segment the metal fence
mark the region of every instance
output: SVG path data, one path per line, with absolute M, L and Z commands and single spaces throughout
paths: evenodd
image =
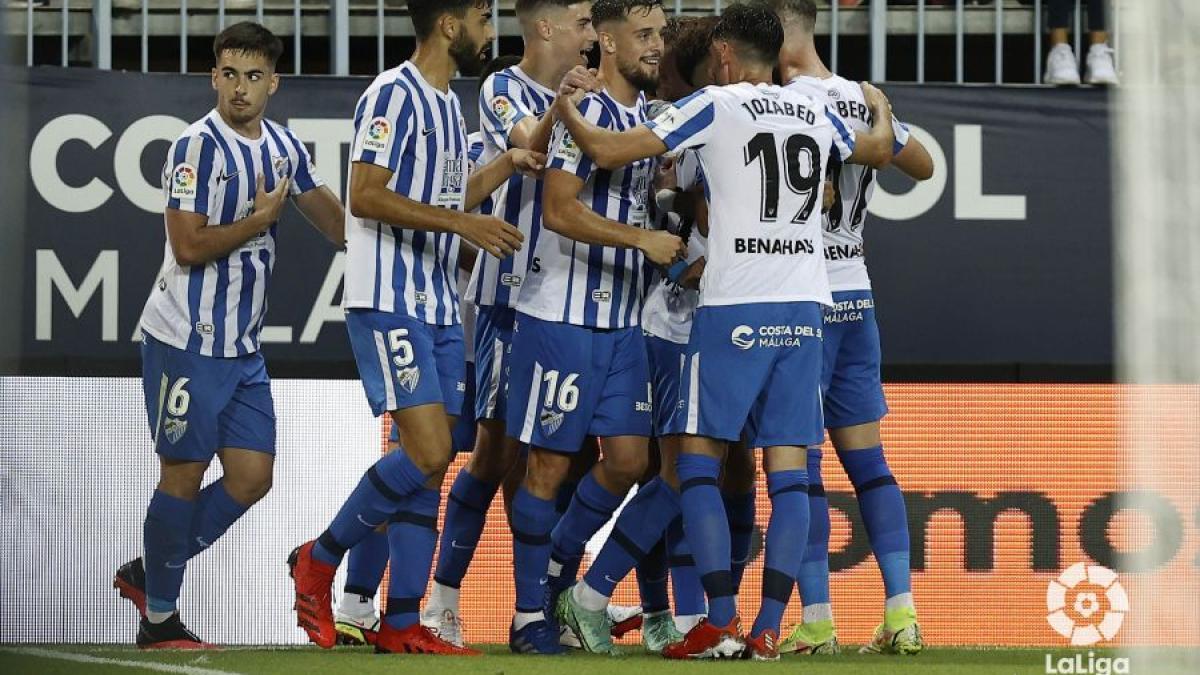
M 168 2 L 157 0 L 8 0 L 6 30 L 12 38 L 24 34 L 27 65 L 47 65 L 35 58 L 35 41 L 60 40 L 57 65 L 85 65 L 105 69 L 112 67 L 114 38 L 140 38 L 140 70 L 151 71 L 151 37 L 177 38 L 179 72 L 188 72 L 188 37 L 213 36 L 230 21 L 253 18 L 292 42 L 292 72 L 306 74 L 302 38 L 316 35 L 328 39 L 328 72 L 339 76 L 350 73 L 351 41 L 374 38 L 377 70 L 385 69 L 385 39 L 413 36 L 403 0 L 335 0 L 326 3 L 301 0 L 187 0 Z M 844 8 L 836 0 L 821 8 L 816 33 L 829 39 L 826 57 L 831 68 L 837 72 L 843 51 L 842 36 L 865 39 L 869 52 L 869 77 L 876 81 L 889 81 L 889 38 L 914 38 L 915 82 L 926 82 L 927 58 L 954 59 L 954 82 L 967 83 L 967 38 L 990 36 L 994 43 L 994 75 L 984 82 L 1042 82 L 1044 10 L 1048 0 L 969 0 L 934 4 L 925 0 L 894 1 L 868 0 L 860 7 Z M 1020 38 L 1032 52 L 1032 73 L 1005 73 L 1005 39 Z M 516 0 L 496 1 L 497 38 L 492 51 L 499 54 L 500 38 L 520 35 L 513 8 Z M 729 0 L 666 0 L 667 8 L 677 14 L 705 14 L 719 11 Z M 1075 53 L 1082 53 L 1082 1 L 1075 0 L 1074 29 Z M 1116 48 L 1120 36 L 1120 3 L 1115 0 L 1109 30 Z M 952 37 L 953 46 L 930 47 L 928 38 Z

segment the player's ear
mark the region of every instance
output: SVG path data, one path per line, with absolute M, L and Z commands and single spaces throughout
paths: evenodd
M 448 12 L 441 15 L 438 21 L 438 28 L 443 36 L 450 42 L 454 42 L 457 35 L 458 31 L 462 29 L 461 23 L 458 18 L 453 14 Z
M 218 89 L 218 78 L 219 76 L 218 69 L 215 67 L 211 69 L 211 86 L 214 91 Z
M 617 49 L 614 36 L 610 33 L 602 31 L 598 33 L 599 43 L 603 52 L 610 54 L 616 53 Z
M 540 18 L 535 21 L 535 26 L 538 36 L 545 41 L 549 41 L 552 39 L 553 31 L 553 27 L 550 21 L 545 18 Z
M 280 77 L 277 73 L 273 72 L 270 76 L 270 84 L 268 92 L 268 96 L 272 96 L 277 92 L 280 82 Z

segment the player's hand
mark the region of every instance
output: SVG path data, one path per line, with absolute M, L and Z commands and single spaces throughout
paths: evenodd
M 582 66 L 576 66 L 566 73 L 558 89 L 558 99 L 577 107 L 585 95 L 590 92 L 599 91 L 601 87 L 595 71 L 587 69 Z
M 498 258 L 508 257 L 521 249 L 524 237 L 520 230 L 506 222 L 492 216 L 466 213 L 459 215 L 455 232 L 478 248 Z
M 861 86 L 864 96 L 865 101 L 869 109 L 874 110 L 881 108 L 890 110 L 891 106 L 890 102 L 886 95 L 878 88 L 868 82 L 861 82 Z
M 693 290 L 699 290 L 700 281 L 706 267 L 706 257 L 701 257 L 688 266 L 677 282 L 681 287 Z
M 265 191 L 265 177 L 260 174 L 257 178 L 257 185 L 254 203 L 254 212 L 263 214 L 264 221 L 262 229 L 264 230 L 277 221 L 287 197 L 291 179 L 285 178 L 279 181 L 274 190 L 270 192 Z
M 652 263 L 664 267 L 668 267 L 678 260 L 683 259 L 686 254 L 687 247 L 681 238 L 666 231 L 661 230 L 655 231 L 647 230 L 642 233 L 641 242 L 638 246 Z
M 834 187 L 832 182 L 827 180 L 824 185 L 822 213 L 828 212 L 834 204 L 836 198 Z
M 543 153 L 521 149 L 513 149 L 508 151 L 515 171 L 532 178 L 542 178 L 546 164 L 546 155 Z

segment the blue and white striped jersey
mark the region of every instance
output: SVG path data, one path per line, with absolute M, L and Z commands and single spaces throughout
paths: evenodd
M 523 249 L 501 260 L 484 253 L 477 258 L 470 289 L 470 298 L 478 305 L 487 306 L 514 307 L 531 263 L 542 226 L 541 180 L 524 176 L 518 171 L 494 193 L 494 215 L 519 228 L 525 237 Z M 555 93 L 536 82 L 516 66 L 492 74 L 484 83 L 479 98 L 481 130 L 484 137 L 485 148 L 482 163 L 486 163 L 510 149 L 509 136 L 515 126 L 526 118 L 541 118 L 553 104 Z
M 853 154 L 854 137 L 828 108 L 824 97 L 819 98 L 769 84 L 740 83 L 704 88 L 656 117 L 648 126 L 671 150 L 694 148 L 701 162 L 709 204 L 709 231 L 706 269 L 701 281 L 700 306 L 809 301 L 833 304 L 823 255 L 821 207 L 825 173 L 833 152 L 842 160 Z
M 545 320 L 599 328 L 622 328 L 639 325 L 646 273 L 641 250 L 590 245 L 571 240 L 546 229 L 541 233 L 527 279 L 523 285 L 517 307 L 520 312 Z M 600 169 L 583 153 L 561 123 L 555 126 L 550 148 L 549 168 L 571 172 L 585 181 L 578 199 L 600 215 L 612 220 L 643 228 L 648 226 L 647 202 L 657 159 L 641 160 L 614 171 Z M 622 106 L 605 91 L 588 95 L 579 106 L 585 119 L 601 127 L 619 131 L 628 130 L 646 121 L 646 105 L 644 95 L 631 107 Z
M 173 347 L 211 357 L 234 357 L 256 352 L 267 305 L 268 284 L 275 262 L 276 230 L 274 223 L 268 230 L 252 238 L 225 257 L 203 265 L 179 266 L 168 238 L 164 247 L 164 261 L 140 319 L 142 331 Z M 266 190 L 273 190 L 280 179 L 291 177 L 290 194 L 295 196 L 324 185 L 315 173 L 308 150 L 287 127 L 263 119 L 259 139 L 251 140 L 236 134 L 214 110 L 185 130 L 169 149 L 162 177 L 167 208 L 206 215 L 209 228 L 232 224 L 253 213 L 257 176 L 264 176 Z
M 453 91 L 442 92 L 428 84 L 414 64 L 408 62 L 380 74 L 360 97 L 355 110 L 355 135 L 349 161 L 378 165 L 393 172 L 388 187 L 398 194 L 429 205 L 462 211 L 469 171 L 467 135 L 459 101 Z M 363 308 L 408 315 L 431 324 L 450 325 L 460 322 L 456 272 L 459 242 L 458 235 L 405 229 L 404 223 L 386 223 L 354 217 L 347 203 L 347 264 L 343 306 L 348 309 Z

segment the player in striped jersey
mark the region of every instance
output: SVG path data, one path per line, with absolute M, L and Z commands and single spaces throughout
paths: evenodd
M 346 551 L 387 520 L 391 567 L 387 614 L 377 638 L 376 651 L 477 655 L 440 639 L 418 622 L 420 600 L 426 587 L 435 546 L 441 480 L 452 456 L 451 430 L 464 396 L 465 357 L 454 276 L 460 237 L 500 258 L 521 248 L 521 232 L 495 217 L 469 213 L 516 170 L 539 171 L 545 156 L 513 149 L 468 176 L 466 131 L 459 103 L 448 84 L 455 72 L 479 73 L 484 51 L 493 38 L 489 0 L 410 0 L 408 6 L 418 43 L 412 59 L 377 76 L 355 108 L 355 138 L 351 150 L 347 269 L 344 300 L 351 343 L 371 409 L 377 416 L 387 412 L 399 428 L 402 450 L 385 455 L 365 475 L 319 539 L 301 544 L 288 559 L 295 582 L 297 620 L 314 643 L 329 649 L 337 640 L 330 598 L 334 573 Z
M 440 555 L 431 594 L 423 614 L 424 622 L 437 625 L 441 635 L 457 636 L 458 591 L 484 527 L 487 507 L 516 461 L 521 444 L 505 435 L 508 360 L 516 302 L 541 230 L 541 179 L 515 175 L 494 194 L 495 215 L 521 229 L 526 245 L 512 257 L 478 256 L 466 297 L 478 305 L 478 333 L 474 343 L 467 346 L 477 362 L 474 411 L 478 421 L 477 447 L 451 487 L 441 545 L 448 555 Z M 555 117 L 551 110 L 556 88 L 569 68 L 586 63 L 586 54 L 597 40 L 591 21 L 589 0 L 517 0 L 516 11 L 524 39 L 524 54 L 519 62 L 484 79 L 478 99 L 485 163 L 514 147 L 546 152 Z
M 864 255 L 863 220 L 875 184 L 874 168 L 836 163 L 830 167 L 834 201 L 824 220 L 823 242 L 834 304 L 824 317 L 822 388 L 825 423 L 840 462 L 855 487 L 860 510 L 885 586 L 885 619 L 864 651 L 877 653 L 914 654 L 924 648 L 911 591 L 908 529 L 903 497 L 883 454 L 879 422 L 887 411 L 880 375 L 880 340 L 874 314 L 874 301 Z M 817 10 L 813 0 L 767 0 L 783 22 L 787 35 L 779 66 L 789 89 L 829 98 L 831 111 L 850 129 L 864 129 L 872 121 L 860 86 L 827 70 L 812 41 Z M 821 482 L 821 448 L 816 445 L 808 450 L 811 522 L 807 549 L 797 582 L 804 603 L 803 620 L 781 645 L 781 651 L 808 653 L 837 653 L 838 646 L 829 593 L 828 547 L 830 530 L 829 507 Z M 891 163 L 912 178 L 923 180 L 932 176 L 933 164 L 928 152 L 903 124 L 894 121 L 895 143 Z
M 605 523 L 646 467 L 650 426 L 646 356 L 638 323 L 642 292 L 643 254 L 657 264 L 670 264 L 681 254 L 682 242 L 670 233 L 646 230 L 646 199 L 655 164 L 647 159 L 612 171 L 599 170 L 559 124 L 554 130 L 543 200 L 545 224 L 517 304 L 506 433 L 531 446 L 526 477 L 513 502 L 516 614 L 509 639 L 512 650 L 553 653 L 559 650 L 553 617 L 546 617 L 542 578 L 546 576 L 553 546 L 554 565 L 549 567 L 550 587 L 557 590 L 562 566 L 582 556 L 585 542 Z M 592 5 L 592 19 L 600 37 L 601 69 L 608 88 L 583 99 L 585 114 L 604 125 L 622 130 L 645 120 L 644 90 L 655 87 L 666 19 L 659 0 L 599 0 Z M 575 453 L 587 436 L 602 436 L 605 457 L 580 483 L 569 507 L 555 526 L 555 497 Z
M 822 306 L 831 302 L 823 256 L 818 252 L 822 179 L 832 151 L 845 161 L 877 163 L 887 160 L 893 140 L 888 100 L 871 89 L 875 123 L 870 132 L 851 135 L 827 109 L 825 99 L 794 93 L 771 83 L 784 32 L 774 12 L 749 4 L 728 7 L 714 31 L 711 51 L 714 80 L 725 85 L 703 89 L 637 130 L 618 135 L 583 123 L 579 116 L 564 112 L 564 120 L 582 147 L 595 151 L 602 167 L 687 148 L 695 149 L 703 166 L 710 203 L 709 246 L 700 299 L 689 340 L 684 380 L 686 432 L 677 465 L 685 527 L 709 601 L 709 616 L 662 653 L 669 658 L 707 658 L 737 655 L 747 649 L 755 659 L 776 659 L 779 622 L 794 584 L 808 524 L 806 446 L 821 438 L 820 379 Z M 730 534 L 717 484 L 726 444 L 744 436 L 749 447 L 763 447 L 772 512 L 767 532 L 762 604 L 747 643 L 741 638 L 730 565 Z
M 292 197 L 302 213 L 339 247 L 343 241 L 344 208 L 314 173 L 309 153 L 290 130 L 263 117 L 268 100 L 280 84 L 274 68 L 284 48 L 279 39 L 257 23 L 237 23 L 215 37 L 212 85 L 217 93 L 217 107 L 186 130 L 170 147 L 163 172 L 166 240 L 163 263 L 141 318 L 144 393 L 149 422 L 160 461 L 160 480 L 148 507 L 144 527 L 145 555 L 119 568 L 113 584 L 143 615 L 137 637 L 139 648 L 197 648 L 206 646 L 182 625 L 175 607 L 188 560 L 212 545 L 226 530 L 269 490 L 275 453 L 275 419 L 268 375 L 259 347 L 269 281 L 275 261 L 276 221 L 287 198 Z M 215 454 L 220 458 L 224 475 L 201 491 L 202 477 Z

